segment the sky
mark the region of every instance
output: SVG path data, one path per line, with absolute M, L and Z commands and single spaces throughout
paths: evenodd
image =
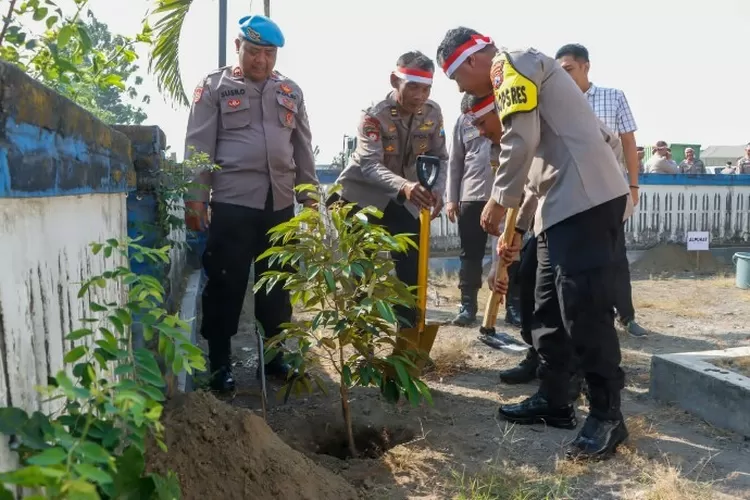
M 386 96 L 390 89 L 389 76 L 400 54 L 417 49 L 433 58 L 446 30 L 463 24 L 492 37 L 497 45 L 512 48 L 533 47 L 551 56 L 564 44 L 578 42 L 589 48 L 591 63 L 590 78 L 596 85 L 623 89 L 629 101 L 639 128 L 635 138 L 643 146 L 659 141 L 707 145 L 732 145 L 750 142 L 750 78 L 747 67 L 750 28 L 750 0 L 715 0 L 688 5 L 684 0 L 581 0 L 518 2 L 479 0 L 271 0 L 271 16 L 283 30 L 287 45 L 279 51 L 276 69 L 301 85 L 310 119 L 314 144 L 320 147 L 319 163 L 328 163 L 342 148 L 343 134 L 355 134 L 361 111 Z M 180 61 L 183 80 L 188 96 L 207 73 L 218 67 L 218 0 L 195 0 L 182 32 Z M 152 95 L 146 123 L 159 125 L 166 133 L 170 147 L 182 159 L 188 109 L 175 107 L 159 96 L 153 79 L 146 74 L 143 92 Z M 115 34 L 134 35 L 153 0 L 91 0 L 91 9 Z M 449 131 L 459 114 L 460 95 L 455 84 L 438 71 L 435 76 L 431 98 L 440 105 Z M 235 62 L 234 38 L 238 19 L 245 15 L 262 13 L 263 0 L 229 0 L 228 64 Z M 146 51 L 141 51 L 141 66 L 147 67 Z

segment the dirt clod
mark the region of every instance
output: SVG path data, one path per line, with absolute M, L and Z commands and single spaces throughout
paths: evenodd
M 164 413 L 165 441 L 169 451 L 165 454 L 153 446 L 149 454 L 149 469 L 164 474 L 168 468 L 178 474 L 184 499 L 211 499 L 296 500 L 357 499 L 357 494 L 353 487 L 341 477 L 317 465 L 284 443 L 261 418 L 246 410 L 229 406 L 204 391 L 179 396 L 169 404 Z
M 711 274 L 723 271 L 727 268 L 709 252 L 700 252 L 700 256 L 696 257 L 696 252 L 688 252 L 684 245 L 670 244 L 659 245 L 644 251 L 640 258 L 630 266 L 631 271 L 647 274 L 663 274 L 686 273 Z

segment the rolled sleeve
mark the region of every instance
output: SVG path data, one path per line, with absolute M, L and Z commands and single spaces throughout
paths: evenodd
M 194 200 L 208 202 L 210 195 L 210 186 L 211 178 L 210 167 L 215 161 L 216 142 L 218 133 L 219 109 L 216 95 L 212 93 L 208 83 L 208 79 L 204 79 L 196 88 L 188 117 L 184 158 L 189 159 L 193 154 L 200 153 L 206 154 L 211 164 L 196 166 L 193 178 L 193 183 L 198 184 L 190 189 L 188 197 Z
M 529 112 L 513 114 L 503 121 L 504 132 L 500 142 L 500 163 L 492 189 L 492 198 L 503 207 L 510 208 L 516 208 L 520 205 L 529 170 L 540 141 L 540 122 L 539 109 L 537 108 Z
M 382 141 L 382 128 L 378 119 L 365 112 L 362 117 L 358 128 L 357 155 L 360 161 L 360 169 L 365 179 L 370 183 L 383 189 L 386 195 L 395 200 L 403 187 L 408 181 L 404 178 L 396 174 L 386 167 L 384 163 L 384 151 Z
M 637 126 L 627 99 L 624 92 L 618 90 L 617 95 L 617 133 L 621 135 L 627 133 L 637 132 Z

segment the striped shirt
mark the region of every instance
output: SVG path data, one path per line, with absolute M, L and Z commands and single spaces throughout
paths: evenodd
M 597 117 L 609 128 L 619 135 L 636 131 L 637 127 L 628 102 L 622 90 L 612 88 L 598 87 L 593 84 L 590 87 L 585 93 L 588 101 Z

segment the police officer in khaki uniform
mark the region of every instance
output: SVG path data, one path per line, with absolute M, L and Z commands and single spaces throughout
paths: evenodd
M 458 286 L 461 291 L 461 303 L 459 312 L 452 322 L 458 326 L 470 326 L 475 322 L 478 309 L 477 295 L 482 281 L 483 260 L 486 253 L 487 236 L 480 224 L 481 211 L 489 197 L 494 174 L 493 169 L 497 164 L 497 150 L 493 161 L 490 141 L 480 135 L 478 130 L 472 123 L 472 116 L 469 101 L 470 97 L 467 93 L 462 100 L 462 113 L 458 118 L 454 127 L 447 180 L 447 199 L 446 212 L 451 222 L 458 222 L 459 235 L 461 244 L 459 282 Z M 519 327 L 517 287 L 511 287 L 506 306 L 506 322 Z M 514 264 L 509 267 L 509 274 L 514 275 L 518 265 Z M 512 277 L 511 284 L 516 281 Z
M 363 112 L 358 129 L 357 147 L 337 181 L 342 187 L 340 197 L 346 202 L 356 203 L 359 208 L 373 206 L 383 212 L 383 217 L 377 223 L 384 225 L 392 234 L 409 233 L 418 235 L 420 228 L 418 217 L 421 207 L 431 208 L 433 218 L 439 214 L 442 207 L 448 157 L 441 108 L 429 99 L 435 64 L 420 51 L 405 53 L 399 58 L 391 77 L 392 90 L 386 98 Z M 437 182 L 432 192 L 419 185 L 416 170 L 416 159 L 418 155 L 437 156 L 442 162 Z M 418 250 L 411 249 L 404 254 L 394 254 L 397 276 L 407 285 L 416 286 L 418 273 Z M 396 313 L 402 317 L 401 326 L 415 325 L 417 311 L 399 308 Z M 329 203 L 339 198 L 336 194 Z M 418 243 L 418 236 L 413 238 Z
M 195 89 L 187 127 L 186 156 L 194 151 L 205 153 L 221 168 L 214 171 L 202 170 L 197 177 L 197 183 L 210 187 L 211 218 L 203 264 L 208 279 L 203 292 L 201 333 L 208 341 L 212 388 L 219 391 L 232 391 L 235 385 L 230 366 L 231 337 L 236 334 L 252 262 L 270 246 L 267 230 L 294 217 L 295 185 L 317 184 L 310 128 L 302 92 L 298 85 L 274 70 L 278 48 L 284 46 L 284 37 L 276 24 L 264 16 L 247 16 L 239 20 L 239 33 L 236 43 L 238 62 L 210 73 Z M 291 320 L 292 310 L 288 293 L 278 286 L 269 293 L 260 290 L 255 296 L 255 315 L 267 339 L 280 333 L 279 325 Z M 207 225 L 208 190 L 202 189 L 193 193 L 196 199 L 188 203 L 187 227 L 199 231 Z M 280 355 L 267 362 L 266 374 L 287 378 L 290 370 Z M 256 263 L 255 272 L 259 276 L 269 268 L 265 259 Z M 300 203 L 312 204 L 303 194 L 296 197 Z
M 590 415 L 566 453 L 569 458 L 602 458 L 611 456 L 628 435 L 620 408 L 620 393 L 624 385 L 619 340 L 614 325 L 614 280 L 617 258 L 616 248 L 623 221 L 632 211 L 632 201 L 618 161 L 609 145 L 602 139 L 601 124 L 575 83 L 553 59 L 535 50 L 498 51 L 491 39 L 467 28 L 449 30 L 438 49 L 438 60 L 447 75 L 457 82 L 460 90 L 479 96 L 494 93 L 502 130 L 493 139 L 501 144 L 500 164 L 491 197 L 482 213 L 482 226 L 489 232 L 495 232 L 507 209 L 520 206 L 526 183 L 541 200 L 535 215 L 534 231 L 538 236 L 535 324 L 531 335 L 541 360 L 539 392 L 521 403 L 502 405 L 499 411 L 501 417 L 520 424 L 544 423 L 565 428 L 577 426 L 574 409 L 566 393 L 577 363 L 572 354 L 578 352 L 589 390 Z

